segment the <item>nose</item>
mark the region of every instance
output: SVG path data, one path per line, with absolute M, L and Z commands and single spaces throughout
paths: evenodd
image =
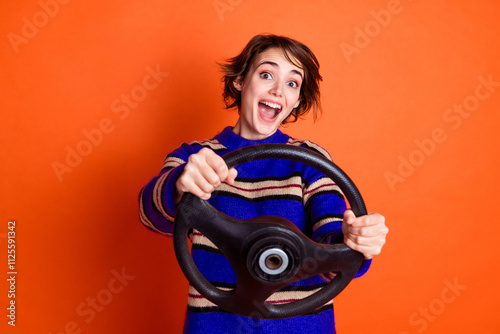
M 271 89 L 270 93 L 273 95 L 278 96 L 282 96 L 283 92 L 283 88 L 284 82 L 283 84 L 280 80 L 276 80 Z

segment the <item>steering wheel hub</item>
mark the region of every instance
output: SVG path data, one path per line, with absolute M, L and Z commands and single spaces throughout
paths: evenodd
M 261 282 L 276 281 L 292 278 L 297 273 L 298 269 L 297 264 L 300 258 L 300 251 L 296 244 L 289 238 L 281 236 L 267 236 L 253 243 L 247 254 L 247 266 L 248 270 L 253 277 Z

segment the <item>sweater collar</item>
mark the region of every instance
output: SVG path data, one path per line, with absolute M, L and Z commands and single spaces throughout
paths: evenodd
M 275 133 L 268 137 L 260 140 L 250 140 L 242 137 L 233 132 L 231 126 L 227 126 L 223 131 L 216 135 L 216 139 L 227 148 L 231 151 L 244 147 L 252 145 L 274 143 L 285 144 L 289 140 L 289 136 L 283 133 L 278 129 Z

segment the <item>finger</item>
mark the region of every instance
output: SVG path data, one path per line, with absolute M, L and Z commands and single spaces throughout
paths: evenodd
M 384 226 L 380 225 L 376 225 L 366 226 L 356 227 L 352 225 L 351 224 L 348 228 L 348 233 L 350 234 L 359 236 L 364 237 L 373 237 L 384 236 L 387 234 L 387 230 L 389 230 Z
M 226 179 L 226 181 L 229 185 L 233 185 L 238 173 L 236 169 L 234 167 L 229 170 L 228 175 Z
M 370 259 L 377 255 L 381 254 L 381 247 L 374 247 L 357 244 L 348 239 L 345 243 L 348 247 L 352 249 L 361 253 L 365 258 L 366 259 Z
M 343 216 L 343 220 L 345 223 L 350 225 L 354 223 L 356 218 L 356 217 L 353 211 L 349 209 L 345 211 Z
M 216 188 L 211 182 L 217 183 L 218 178 L 216 174 L 207 167 L 204 169 L 199 167 L 188 163 L 185 167 L 183 174 L 180 177 L 178 181 L 182 187 L 181 190 L 190 192 L 195 191 L 199 188 L 202 192 L 206 193 L 210 193 Z M 210 175 L 211 173 L 213 181 L 209 181 Z
M 198 187 L 193 187 L 190 192 L 191 193 L 196 196 L 200 198 L 200 199 L 207 200 L 211 197 L 211 193 L 209 191 L 208 193 L 203 191 L 203 190 Z
M 193 175 L 193 182 L 195 186 L 196 186 L 204 192 L 208 194 L 214 191 L 216 187 L 220 184 L 220 180 L 215 172 L 209 168 L 206 168 L 201 170 Z
M 364 237 L 353 235 L 348 235 L 345 239 L 350 241 L 360 246 L 373 247 L 381 247 L 385 244 L 385 240 L 386 240 L 385 236 L 368 237 Z
M 181 180 L 179 188 L 184 192 L 188 192 L 202 199 L 206 200 L 210 198 L 211 196 L 210 192 L 206 192 L 201 188 L 194 182 L 190 180 L 186 182 L 185 180 Z
M 211 183 L 217 186 L 223 181 L 226 180 L 229 171 L 227 165 L 223 159 L 211 150 L 207 149 L 206 151 L 202 151 L 206 159 L 206 163 L 209 168 L 217 175 L 217 180 L 214 184 L 214 179 L 212 174 L 209 174 Z
M 217 173 L 213 168 L 208 162 L 205 154 L 194 154 L 189 157 L 187 165 L 185 166 L 185 170 L 186 174 L 190 176 L 193 180 L 196 183 L 205 190 L 209 190 L 204 188 L 205 186 L 202 178 L 208 183 L 215 187 L 219 185 L 221 181 Z
M 358 217 L 355 220 L 355 221 L 350 225 L 354 227 L 373 226 L 385 226 L 385 217 L 377 213 L 371 213 L 366 215 Z

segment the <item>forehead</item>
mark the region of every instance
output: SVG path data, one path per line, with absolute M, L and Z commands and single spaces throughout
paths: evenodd
M 303 77 L 304 73 L 303 69 L 302 69 L 291 62 L 286 58 L 282 50 L 278 48 L 270 48 L 255 56 L 252 66 L 254 69 L 263 63 L 269 62 L 277 64 L 282 71 L 286 72 L 299 72 Z M 291 60 L 297 64 L 301 64 L 298 60 L 292 56 L 290 56 Z

